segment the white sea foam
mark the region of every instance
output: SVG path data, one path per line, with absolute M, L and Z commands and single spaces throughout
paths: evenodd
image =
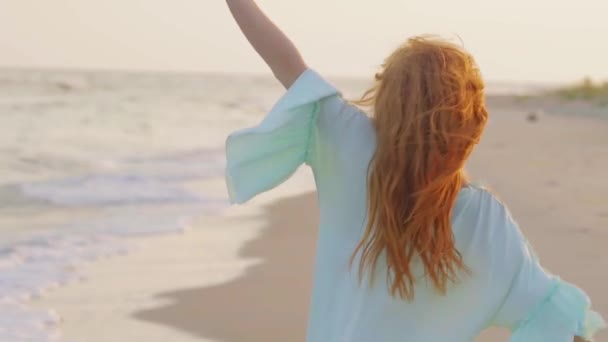
M 28 196 L 46 199 L 55 204 L 69 205 L 135 203 L 155 201 L 176 202 L 183 201 L 188 202 L 203 201 L 203 197 L 161 182 L 142 177 L 128 175 L 114 176 L 86 176 L 81 178 L 23 185 L 22 190 Z
M 183 232 L 197 215 L 216 212 L 227 206 L 226 198 L 210 198 L 187 188 L 185 183 L 215 177 L 222 173 L 223 163 L 216 153 L 196 151 L 154 158 L 134 158 L 112 161 L 112 167 L 103 172 L 21 184 L 20 188 L 26 199 L 30 198 L 64 208 L 95 208 L 96 215 L 82 219 L 75 219 L 58 229 L 36 233 L 27 238 L 0 248 L 0 341 L 14 342 L 21 341 L 61 341 L 61 335 L 57 327 L 61 319 L 51 312 L 42 312 L 29 309 L 25 304 L 28 300 L 42 296 L 50 289 L 83 279 L 78 273 L 79 264 L 126 253 L 132 248 L 125 237 Z
M 61 320 L 59 316 L 51 310 L 45 311 L 37 311 L 35 312 L 20 304 L 14 303 L 0 303 L 0 340 L 9 342 L 18 341 L 35 341 L 39 342 L 54 341 L 59 341 L 61 338 L 61 333 L 57 327 Z
M 179 232 L 187 228 L 189 221 L 204 210 L 200 205 L 193 206 L 162 208 L 153 211 L 148 207 L 114 210 L 108 209 L 108 214 L 95 221 L 87 222 L 78 222 L 64 228 L 63 232 L 54 232 L 50 234 L 42 234 L 10 247 L 5 247 L 1 254 L 0 261 L 0 341 L 54 341 L 60 338 L 56 325 L 60 320 L 51 314 L 28 309 L 24 304 L 31 299 L 40 297 L 53 288 L 83 279 L 78 273 L 78 266 L 82 263 L 127 253 L 132 247 L 125 238 L 145 234 L 163 234 Z
M 219 158 L 217 152 L 213 153 L 208 151 L 194 151 L 177 155 L 147 159 L 133 158 L 122 161 L 113 161 L 111 169 L 119 171 L 92 174 L 55 180 L 29 183 L 21 186 L 22 191 L 28 196 L 49 201 L 55 204 L 69 205 L 114 204 L 161 202 L 183 203 L 202 202 L 206 200 L 204 196 L 183 188 L 183 183 L 189 181 L 203 178 L 216 176 L 223 171 L 223 159 Z M 110 163 L 105 160 L 104 165 Z
M 61 336 L 57 326 L 61 320 L 59 316 L 51 310 L 47 311 L 32 310 L 25 305 L 28 300 L 42 296 L 47 290 L 82 279 L 76 271 L 77 264 L 86 261 L 90 261 L 103 257 L 124 253 L 128 250 L 127 246 L 124 242 L 110 236 L 96 235 L 69 236 L 55 233 L 38 236 L 20 244 L 4 249 L 0 261 L 0 271 L 2 275 L 0 279 L 0 341 L 58 341 Z

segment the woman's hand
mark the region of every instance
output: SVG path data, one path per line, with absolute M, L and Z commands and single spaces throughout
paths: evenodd
M 243 33 L 250 43 L 271 69 L 276 78 L 282 83 L 285 88 L 289 88 L 295 81 L 307 68 L 305 63 L 298 50 L 285 34 L 266 16 L 256 4 L 254 0 L 226 0 L 232 14 Z

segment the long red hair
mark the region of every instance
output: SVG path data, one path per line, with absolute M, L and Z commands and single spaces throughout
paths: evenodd
M 442 294 L 446 292 L 448 283 L 457 281 L 459 271 L 467 271 L 460 254 L 456 249 L 451 228 L 451 215 L 453 206 L 461 188 L 467 181 L 463 168 L 466 160 L 479 140 L 487 120 L 487 112 L 484 102 L 484 84 L 473 58 L 459 46 L 439 39 L 416 37 L 409 40 L 386 59 L 377 75 L 375 84 L 356 104 L 373 109 L 373 121 L 377 134 L 377 149 L 369 167 L 368 184 L 368 221 L 364 235 L 351 257 L 351 263 L 360 252 L 359 280 L 367 269 L 373 275 L 379 256 L 386 253 L 387 281 L 391 295 L 413 300 L 415 279 L 411 265 L 412 258 L 417 257 L 424 263 L 425 274 Z

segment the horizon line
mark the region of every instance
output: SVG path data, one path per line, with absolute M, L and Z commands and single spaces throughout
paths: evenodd
M 183 74 L 198 75 L 236 76 L 236 75 L 256 77 L 274 78 L 270 69 L 266 72 L 260 71 L 241 71 L 219 70 L 172 69 L 158 69 L 136 68 L 106 67 L 78 66 L 28 66 L 6 65 L 0 65 L 0 71 L 51 72 L 82 73 L 101 73 L 105 72 L 112 73 L 137 74 L 146 74 L 185 75 Z M 582 82 L 585 78 L 590 78 L 594 81 L 602 80 L 587 76 L 581 76 L 578 80 L 562 81 L 515 80 L 500 80 L 484 78 L 484 80 L 487 84 L 498 85 L 522 85 L 538 87 L 548 87 L 573 85 Z M 326 78 L 344 81 L 368 81 L 373 77 L 362 74 L 328 73 Z

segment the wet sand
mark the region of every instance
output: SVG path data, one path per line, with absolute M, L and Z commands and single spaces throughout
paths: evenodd
M 160 324 L 171 326 L 198 336 L 226 342 L 249 341 L 301 341 L 305 339 L 306 322 L 312 283 L 313 263 L 317 233 L 318 212 L 316 204 L 316 194 L 306 194 L 282 200 L 265 207 L 265 215 L 267 222 L 260 236 L 246 244 L 239 252 L 240 258 L 260 258 L 265 261 L 248 269 L 244 275 L 227 283 L 204 288 L 185 289 L 159 294 L 163 300 L 168 300 L 171 304 L 160 307 L 135 313 L 136 318 Z

